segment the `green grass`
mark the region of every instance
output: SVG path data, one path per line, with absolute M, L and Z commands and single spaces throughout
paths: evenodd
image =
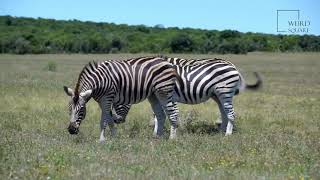
M 245 92 L 235 98 L 237 130 L 232 136 L 226 137 L 214 131 L 214 122 L 218 117 L 218 106 L 212 101 L 196 106 L 180 105 L 181 119 L 188 119 L 191 115 L 192 121 L 187 127 L 179 129 L 178 139 L 174 141 L 168 140 L 168 121 L 164 138 L 152 139 L 152 128 L 148 127 L 152 111 L 147 101 L 134 106 L 128 115 L 127 122 L 118 126 L 117 137 L 110 138 L 103 144 L 98 144 L 100 111 L 96 102 L 92 101 L 88 104 L 87 117 L 81 126 L 79 135 L 71 136 L 67 131 L 68 120 L 67 105 L 68 98 L 63 91 L 63 85 L 74 86 L 78 74 L 85 63 L 91 60 L 120 59 L 141 55 L 120 54 L 113 55 L 0 55 L 0 179 L 20 178 L 25 179 L 90 179 L 109 178 L 126 179 L 130 178 L 157 179 L 223 179 L 300 179 L 304 178 L 316 179 L 320 178 L 320 77 L 320 53 L 279 54 L 275 53 L 254 53 L 245 55 L 171 55 L 185 58 L 220 57 L 230 60 L 240 68 L 249 83 L 254 82 L 253 71 L 258 71 L 263 75 L 264 87 L 260 92 Z M 55 71 L 48 70 L 48 64 L 55 64 Z

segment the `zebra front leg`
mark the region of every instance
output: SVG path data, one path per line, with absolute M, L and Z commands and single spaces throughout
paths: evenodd
M 100 142 L 104 142 L 106 138 L 105 137 L 105 130 L 107 126 L 108 125 L 109 125 L 111 133 L 111 136 L 114 136 L 116 132 L 116 130 L 114 126 L 114 123 L 112 118 L 111 107 L 111 102 L 104 99 L 102 99 L 99 104 L 102 111 L 101 115 L 100 126 L 100 136 L 99 140 Z
M 122 116 L 118 115 L 115 109 L 116 108 L 112 108 L 112 113 L 111 111 L 112 118 L 114 122 L 114 123 L 119 124 L 124 122 L 125 120 Z
M 127 114 L 128 114 L 131 107 L 131 104 L 126 104 L 128 105 L 114 105 L 112 109 L 112 113 L 113 119 L 116 124 L 123 123 L 125 122 Z
M 107 126 L 109 126 L 111 134 L 111 136 L 115 136 L 116 134 L 116 127 L 115 129 L 114 124 L 111 114 L 106 111 L 107 112 L 102 112 L 100 124 L 100 130 L 101 128 L 100 135 L 99 141 L 101 142 L 104 142 L 106 138 L 105 137 L 105 130 Z

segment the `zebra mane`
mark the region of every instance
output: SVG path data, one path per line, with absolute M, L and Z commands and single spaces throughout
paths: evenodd
M 161 58 L 165 59 L 169 58 L 169 57 L 163 54 L 159 54 L 158 57 Z
M 82 77 L 86 70 L 91 70 L 89 69 L 93 70 L 97 68 L 98 67 L 98 63 L 94 61 L 92 61 L 90 62 L 84 66 L 78 77 L 78 78 L 74 92 L 74 96 L 73 101 L 76 103 L 78 101 L 80 92 L 79 93 L 81 83 L 80 82 Z

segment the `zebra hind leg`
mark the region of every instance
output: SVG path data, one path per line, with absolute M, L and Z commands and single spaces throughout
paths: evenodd
M 157 118 L 155 114 L 156 113 L 153 113 L 152 117 L 149 122 L 149 126 L 152 127 L 156 126 L 155 125 L 156 120 L 157 122 Z
M 219 100 L 216 96 L 213 96 L 212 98 L 217 104 L 219 108 L 220 113 L 218 117 L 215 122 L 215 125 L 218 126 L 218 129 L 223 129 L 222 123 L 223 125 L 223 119 L 226 119 L 226 117 L 223 117 L 225 113 L 221 113 L 225 111 L 224 110 Z M 225 128 L 224 129 L 225 131 Z
M 225 130 L 225 135 L 231 135 L 233 131 L 234 122 L 235 118 L 233 105 L 232 98 L 233 97 L 227 97 L 229 98 L 223 97 L 221 98 L 220 99 L 220 104 L 219 106 L 223 120 L 221 125 L 223 130 Z
M 165 109 L 166 113 L 169 117 L 171 125 L 170 130 L 170 135 L 169 139 L 175 139 L 176 137 L 177 122 L 178 122 L 179 113 L 177 105 L 177 103 L 172 101 L 172 95 L 170 94 L 166 96 L 165 96 L 161 94 L 157 94 L 157 98 L 158 98 L 162 106 Z
M 160 103 L 156 97 L 156 96 L 152 95 L 154 96 L 150 96 L 148 99 L 151 105 L 153 111 L 155 115 L 154 122 L 154 134 L 153 132 L 154 137 L 160 137 L 163 133 L 164 123 L 166 118 L 166 114 L 164 112 Z
M 220 112 L 221 121 L 222 122 L 218 124 L 219 127 L 221 131 L 226 132 L 226 128 L 228 123 L 228 119 L 227 112 L 226 112 L 222 102 L 219 101 L 218 104 Z
M 106 138 L 105 139 L 105 134 L 106 124 L 104 120 L 103 120 L 101 116 L 100 125 L 100 136 L 99 141 L 100 143 L 104 142 Z

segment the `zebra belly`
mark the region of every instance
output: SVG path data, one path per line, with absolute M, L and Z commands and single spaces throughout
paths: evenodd
M 211 96 L 207 95 L 200 96 L 200 95 L 193 97 L 193 98 L 189 96 L 186 94 L 179 92 L 181 93 L 177 93 L 177 91 L 175 91 L 173 95 L 173 101 L 185 104 L 199 104 L 207 101 L 209 101 L 207 100 L 211 98 Z M 199 97 L 201 98 L 196 98 Z
M 140 93 L 139 90 L 136 94 L 132 91 L 131 93 L 124 93 L 120 91 L 120 93 L 117 93 L 117 94 L 114 100 L 114 104 L 119 104 L 123 105 L 132 104 L 136 104 L 141 102 L 147 99 L 151 94 L 149 91 L 148 93 L 144 92 Z M 141 96 L 137 96 L 138 93 L 142 95 Z

